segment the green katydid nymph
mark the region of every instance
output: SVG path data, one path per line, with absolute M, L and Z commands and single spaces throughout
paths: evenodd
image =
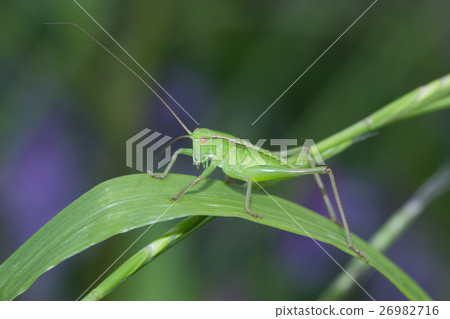
M 191 188 L 209 176 L 215 169 L 220 168 L 229 177 L 246 182 L 247 186 L 245 205 L 246 212 L 255 218 L 262 218 L 262 216 L 252 211 L 250 206 L 252 186 L 255 184 L 259 186 L 259 182 L 272 181 L 296 177 L 302 175 L 314 175 L 328 210 L 331 220 L 337 223 L 336 216 L 319 174 L 325 174 L 329 176 L 335 198 L 346 234 L 347 245 L 361 257 L 368 260 L 353 244 L 348 224 L 338 192 L 334 176 L 332 170 L 325 166 L 314 167 L 312 158 L 309 162 L 311 166 L 307 168 L 299 167 L 283 158 L 277 153 L 260 148 L 244 140 L 235 137 L 229 134 L 205 128 L 198 128 L 191 132 L 182 124 L 192 140 L 193 148 L 181 148 L 174 153 L 164 172 L 160 174 L 148 171 L 149 176 L 162 179 L 168 175 L 179 154 L 192 157 L 195 165 L 206 164 L 204 170 L 196 179 L 181 190 L 172 200 L 177 200 Z M 259 160 L 251 155 L 256 152 Z
M 167 108 L 188 134 L 182 137 L 191 138 L 193 147 L 179 149 L 172 155 L 171 159 L 163 173 L 147 172 L 152 178 L 165 179 L 180 154 L 192 157 L 195 165 L 203 164 L 205 168 L 201 174 L 191 183 L 175 194 L 172 200 L 178 200 L 192 187 L 207 178 L 215 169 L 219 168 L 229 177 L 243 181 L 247 184 L 246 198 L 243 206 L 248 214 L 256 218 L 264 218 L 251 210 L 251 198 L 252 186 L 260 186 L 259 182 L 272 181 L 296 177 L 302 175 L 313 175 L 320 189 L 331 220 L 337 223 L 337 218 L 319 174 L 328 174 L 335 199 L 346 235 L 347 246 L 361 258 L 367 260 L 364 254 L 357 249 L 353 243 L 349 227 L 338 192 L 334 176 L 331 169 L 325 166 L 315 166 L 310 155 L 308 154 L 309 167 L 301 167 L 287 160 L 278 153 L 263 149 L 252 144 L 247 141 L 235 137 L 229 134 L 205 128 L 198 128 L 191 132 L 172 109 L 156 91 L 140 76 L 129 66 L 122 61 L 107 48 L 78 25 L 67 22 L 58 22 L 49 24 L 67 24 L 75 26 L 87 35 L 140 80 Z M 254 157 L 255 153 L 259 160 Z

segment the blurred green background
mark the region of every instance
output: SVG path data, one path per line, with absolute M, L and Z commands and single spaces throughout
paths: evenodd
M 177 0 L 79 1 L 192 115 L 204 127 L 220 130 L 255 141 L 261 138 L 311 138 L 318 141 L 348 126 L 405 93 L 450 71 L 450 3 L 446 0 L 381 0 L 282 98 L 253 127 L 251 123 L 373 2 L 359 0 L 239 1 Z M 183 134 L 183 130 L 164 107 L 141 83 L 86 36 L 72 26 L 44 26 L 44 22 L 68 21 L 77 23 L 128 62 L 114 44 L 71 0 L 23 1 L 3 0 L 0 4 L 1 49 L 0 54 L 0 263 L 4 260 L 44 224 L 76 198 L 102 181 L 136 171 L 125 166 L 125 141 L 146 127 L 174 137 Z M 149 265 L 109 295 L 108 299 L 141 300 L 313 300 L 341 270 L 309 239 L 236 219 L 218 218 Z M 360 143 L 327 163 L 334 168 L 345 208 L 353 231 L 367 240 L 387 219 L 449 155 L 450 141 L 449 110 L 398 123 L 382 130 L 377 136 Z M 450 237 L 449 194 L 435 201 L 413 227 L 387 252 L 388 256 L 409 274 L 436 299 L 449 299 Z M 31 300 L 75 300 L 143 230 L 139 229 L 113 238 L 66 261 L 41 277 L 18 299 Z M 326 211 L 312 177 L 304 177 L 277 184 L 270 191 L 322 213 Z M 377 300 L 405 300 L 404 296 L 382 276 L 372 271 L 361 283 Z M 155 226 L 126 256 L 133 253 L 169 228 L 173 222 Z M 177 173 L 200 174 L 185 157 L 174 166 Z M 325 248 L 342 264 L 350 257 L 330 246 Z M 356 288 L 347 298 L 364 300 L 369 297 Z M 172 103 L 189 128 L 194 129 L 196 125 Z

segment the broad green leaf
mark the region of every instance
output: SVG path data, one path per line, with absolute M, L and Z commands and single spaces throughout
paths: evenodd
M 71 256 L 114 235 L 153 223 L 193 215 L 207 215 L 242 218 L 257 223 L 305 236 L 309 235 L 319 241 L 331 244 L 352 255 L 356 255 L 347 248 L 343 229 L 325 218 L 301 206 L 276 196 L 272 199 L 264 193 L 255 191 L 252 198 L 252 210 L 263 215 L 263 219 L 254 219 L 246 213 L 244 207 L 245 189 L 239 186 L 231 186 L 219 181 L 208 180 L 191 190 L 177 202 L 173 203 L 170 198 L 184 186 L 193 180 L 193 176 L 172 174 L 163 180 L 155 180 L 144 174 L 135 174 L 109 180 L 93 188 L 67 207 L 46 224 L 0 266 L 0 300 L 10 300 L 22 293 L 42 274 Z M 355 244 L 369 258 L 369 263 L 387 278 L 411 300 L 429 300 L 430 298 L 413 280 L 386 257 L 372 248 L 365 242 L 354 235 Z

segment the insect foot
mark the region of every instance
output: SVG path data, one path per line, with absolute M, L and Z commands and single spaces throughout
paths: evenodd
M 367 264 L 368 262 L 368 258 L 359 250 L 353 245 L 355 244 L 348 244 L 347 247 L 355 252 L 356 252 L 359 257 L 364 259 Z
M 162 173 L 162 175 L 156 174 L 149 170 L 147 170 L 147 174 L 151 176 L 152 178 L 163 179 L 166 177 L 166 175 L 165 177 Z
M 178 193 L 176 196 L 172 197 L 171 198 L 172 201 L 176 201 L 192 186 L 188 186 L 190 187 L 187 187 Z
M 248 209 L 246 209 L 247 213 L 251 215 L 252 217 L 257 218 L 262 218 L 262 216 L 253 212 L 252 210 Z

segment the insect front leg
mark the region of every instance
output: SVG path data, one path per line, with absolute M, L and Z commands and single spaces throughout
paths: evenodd
M 169 163 L 162 174 L 155 173 L 149 170 L 147 170 L 147 172 L 151 177 L 160 179 L 164 179 L 168 174 L 177 158 L 179 154 L 186 155 L 192 157 L 193 151 L 192 149 L 186 148 L 182 148 L 180 149 L 179 149 L 173 154 L 171 159 Z
M 182 189 L 177 195 L 171 199 L 175 201 L 177 200 L 185 193 L 191 188 L 200 182 L 212 173 L 218 165 L 220 163 L 217 161 L 211 161 L 210 165 L 203 171 L 201 175 L 197 177 L 198 178 Z

